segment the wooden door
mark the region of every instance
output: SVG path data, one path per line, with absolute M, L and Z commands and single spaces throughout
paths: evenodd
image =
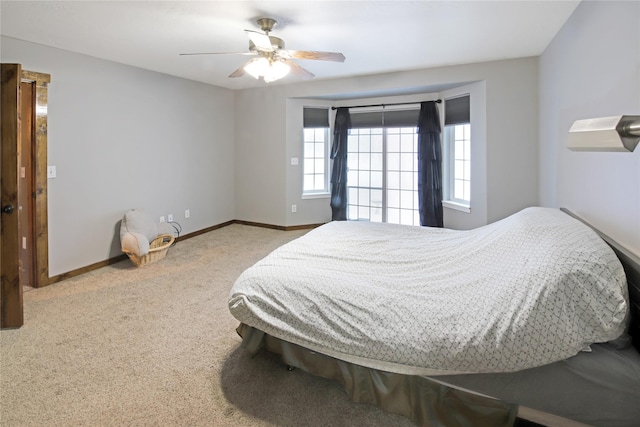
M 21 132 L 20 125 L 20 85 L 22 73 L 20 64 L 1 64 L 0 72 L 1 76 L 0 84 L 1 114 L 0 124 L 2 140 L 0 154 L 1 173 L 0 206 L 1 210 L 0 219 L 0 263 L 1 272 L 0 295 L 0 328 L 13 328 L 23 326 L 23 310 L 22 289 L 20 284 L 19 251 L 20 243 L 18 217 L 16 210 L 18 205 L 19 166 L 18 161 Z

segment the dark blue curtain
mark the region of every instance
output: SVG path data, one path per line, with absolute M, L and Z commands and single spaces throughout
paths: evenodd
M 422 226 L 443 227 L 442 186 L 442 164 L 441 127 L 438 109 L 435 101 L 422 102 L 418 123 L 418 185 L 420 222 Z
M 349 109 L 345 107 L 339 107 L 336 114 L 333 135 L 333 140 L 330 157 L 333 161 L 331 180 L 331 199 L 330 203 L 332 210 L 332 220 L 347 220 L 347 141 L 349 130 L 351 126 Z

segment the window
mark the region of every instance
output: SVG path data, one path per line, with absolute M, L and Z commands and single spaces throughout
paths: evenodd
M 445 100 L 445 123 L 443 140 L 444 144 L 444 160 L 445 190 L 443 196 L 445 201 L 464 208 L 470 208 L 471 196 L 471 135 L 470 112 L 470 99 L 469 95 L 462 96 Z
M 328 167 L 329 129 L 328 108 L 308 108 L 304 107 L 304 114 L 303 145 L 303 195 L 324 194 L 329 192 L 328 180 L 329 176 Z
M 352 127 L 348 141 L 348 175 L 347 179 L 348 205 L 347 219 L 352 220 L 361 220 L 412 225 L 420 225 L 417 186 L 417 146 L 418 138 L 416 125 L 420 110 L 397 110 L 360 113 L 352 113 L 351 118 Z
M 452 154 L 449 159 L 451 174 L 449 178 L 450 189 L 449 200 L 458 203 L 469 206 L 470 197 L 470 124 L 464 124 L 462 125 L 453 125 L 449 127 L 447 134 L 449 149 Z

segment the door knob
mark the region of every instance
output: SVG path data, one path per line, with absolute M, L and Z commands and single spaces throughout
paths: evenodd
M 11 214 L 14 210 L 14 206 L 12 205 L 4 205 L 2 208 L 2 212 L 4 213 Z

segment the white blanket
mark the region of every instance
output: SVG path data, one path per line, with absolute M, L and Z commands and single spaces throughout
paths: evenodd
M 331 222 L 279 248 L 247 270 L 238 278 L 230 293 L 229 305 L 231 313 L 240 321 L 276 337 L 337 358 L 372 368 L 413 375 L 430 375 L 460 373 L 507 372 L 539 366 L 571 357 L 592 343 L 613 340 L 623 333 L 628 317 L 628 292 L 623 268 L 612 250 L 587 226 L 558 210 L 547 208 L 528 208 L 501 221 L 468 231 L 362 222 Z

